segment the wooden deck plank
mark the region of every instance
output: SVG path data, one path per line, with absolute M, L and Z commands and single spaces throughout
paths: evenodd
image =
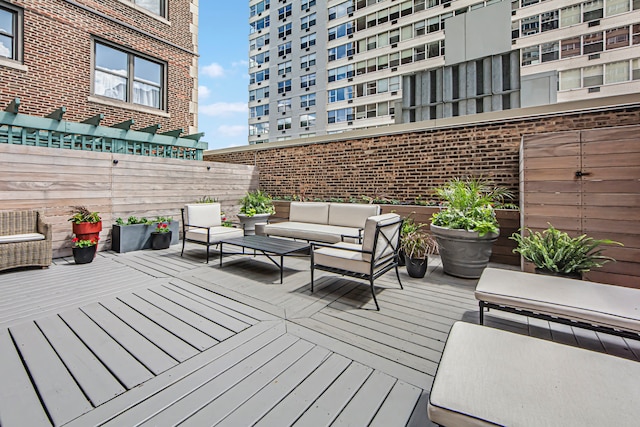
M 420 397 L 422 390 L 418 388 L 401 381 L 397 381 L 394 385 L 369 425 L 371 427 L 387 427 L 393 425 L 406 425 L 416 404 Z M 406 414 L 406 418 L 402 417 Z
M 222 420 L 217 426 L 220 427 L 232 427 L 249 425 L 253 425 L 290 393 L 306 378 L 320 366 L 332 354 L 329 350 L 316 346 L 306 355 L 297 361 L 288 369 L 282 373 L 273 381 L 253 395 L 245 402 L 234 410 L 231 414 Z
M 207 424 L 213 425 L 218 423 L 256 393 L 265 387 L 297 362 L 306 358 L 308 353 L 314 348 L 313 344 L 303 340 L 299 340 L 274 358 L 245 378 L 226 392 L 202 408 L 180 425 L 197 427 Z
M 373 373 L 373 369 L 356 362 L 352 362 L 349 366 L 336 380 L 308 409 L 293 425 L 309 427 L 318 426 L 326 426 L 332 423 L 343 408 L 347 405 L 363 384 L 369 377 Z
M 52 425 L 46 413 L 40 403 L 39 398 L 24 367 L 7 329 L 0 329 L 0 377 L 2 381 L 0 388 L 0 425 L 7 427 L 19 426 L 48 427 Z
M 307 409 L 349 366 L 351 362 L 349 359 L 334 353 L 328 358 L 310 375 L 298 386 L 255 424 L 255 427 L 283 426 L 293 424 Z
M 211 347 L 217 343 L 218 341 L 178 318 L 135 295 L 120 296 L 119 300 L 174 334 L 200 351 Z
M 155 375 L 165 371 L 178 363 L 178 362 L 162 350 L 151 341 L 141 334 L 135 329 L 135 325 L 130 326 L 99 304 L 95 303 L 80 309 L 126 350 L 150 371 Z
M 183 340 L 141 314 L 122 302 L 116 299 L 110 299 L 101 302 L 101 305 L 107 309 L 121 320 L 130 326 L 135 324 L 135 329 L 176 360 L 181 362 L 190 358 L 197 354 L 200 351 Z
M 59 314 L 65 322 L 101 361 L 118 379 L 128 390 L 153 377 L 153 374 L 142 364 L 130 354 L 107 334 L 79 309 Z
M 59 426 L 93 409 L 93 407 L 67 370 L 65 366 L 33 321 L 10 328 L 10 332 L 13 338 L 41 399 L 54 425 Z
M 120 394 L 124 393 L 126 390 L 74 333 L 58 316 L 52 316 L 36 321 L 38 326 L 67 368 L 94 407 L 102 404 Z
M 339 415 L 332 424 L 332 426 L 352 426 L 356 425 L 365 426 L 369 424 L 393 387 L 397 380 L 379 371 L 374 371 Z

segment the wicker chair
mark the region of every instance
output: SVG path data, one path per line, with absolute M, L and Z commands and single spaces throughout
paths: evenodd
M 37 211 L 0 211 L 0 271 L 12 268 L 31 266 L 49 267 L 52 260 L 52 234 L 51 225 L 44 222 L 41 214 Z

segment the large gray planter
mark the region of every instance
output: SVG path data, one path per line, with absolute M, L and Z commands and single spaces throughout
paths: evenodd
M 156 224 L 147 225 L 145 224 L 121 225 L 114 224 L 112 231 L 112 250 L 121 253 L 151 248 L 151 234 L 156 228 Z M 171 245 L 178 243 L 179 235 L 179 220 L 174 220 L 168 225 L 172 235 Z
M 437 241 L 440 256 L 442 260 L 444 272 L 450 275 L 470 279 L 479 278 L 482 272 L 486 267 L 491 256 L 492 248 L 493 243 L 497 240 L 499 233 L 488 233 L 482 237 L 476 232 L 456 229 L 452 229 L 436 226 L 432 224 L 430 228 Z
M 239 214 L 237 215 L 244 230 L 244 235 L 255 235 L 255 224 L 260 223 L 266 223 L 271 215 L 271 214 L 268 213 L 264 214 L 256 214 L 250 217 L 244 214 Z

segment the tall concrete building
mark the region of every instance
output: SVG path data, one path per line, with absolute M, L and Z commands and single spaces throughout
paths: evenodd
M 560 0 L 521 0 L 512 2 L 496 0 L 300 0 L 250 0 L 250 33 L 249 144 L 334 133 L 347 130 L 516 108 L 626 93 L 640 93 L 640 0 L 600 0 L 582 1 Z

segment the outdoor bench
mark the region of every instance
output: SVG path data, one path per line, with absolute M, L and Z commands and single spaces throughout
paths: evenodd
M 0 271 L 12 268 L 31 266 L 47 267 L 51 264 L 52 256 L 52 234 L 51 225 L 44 222 L 41 215 L 38 211 L 0 211 Z

